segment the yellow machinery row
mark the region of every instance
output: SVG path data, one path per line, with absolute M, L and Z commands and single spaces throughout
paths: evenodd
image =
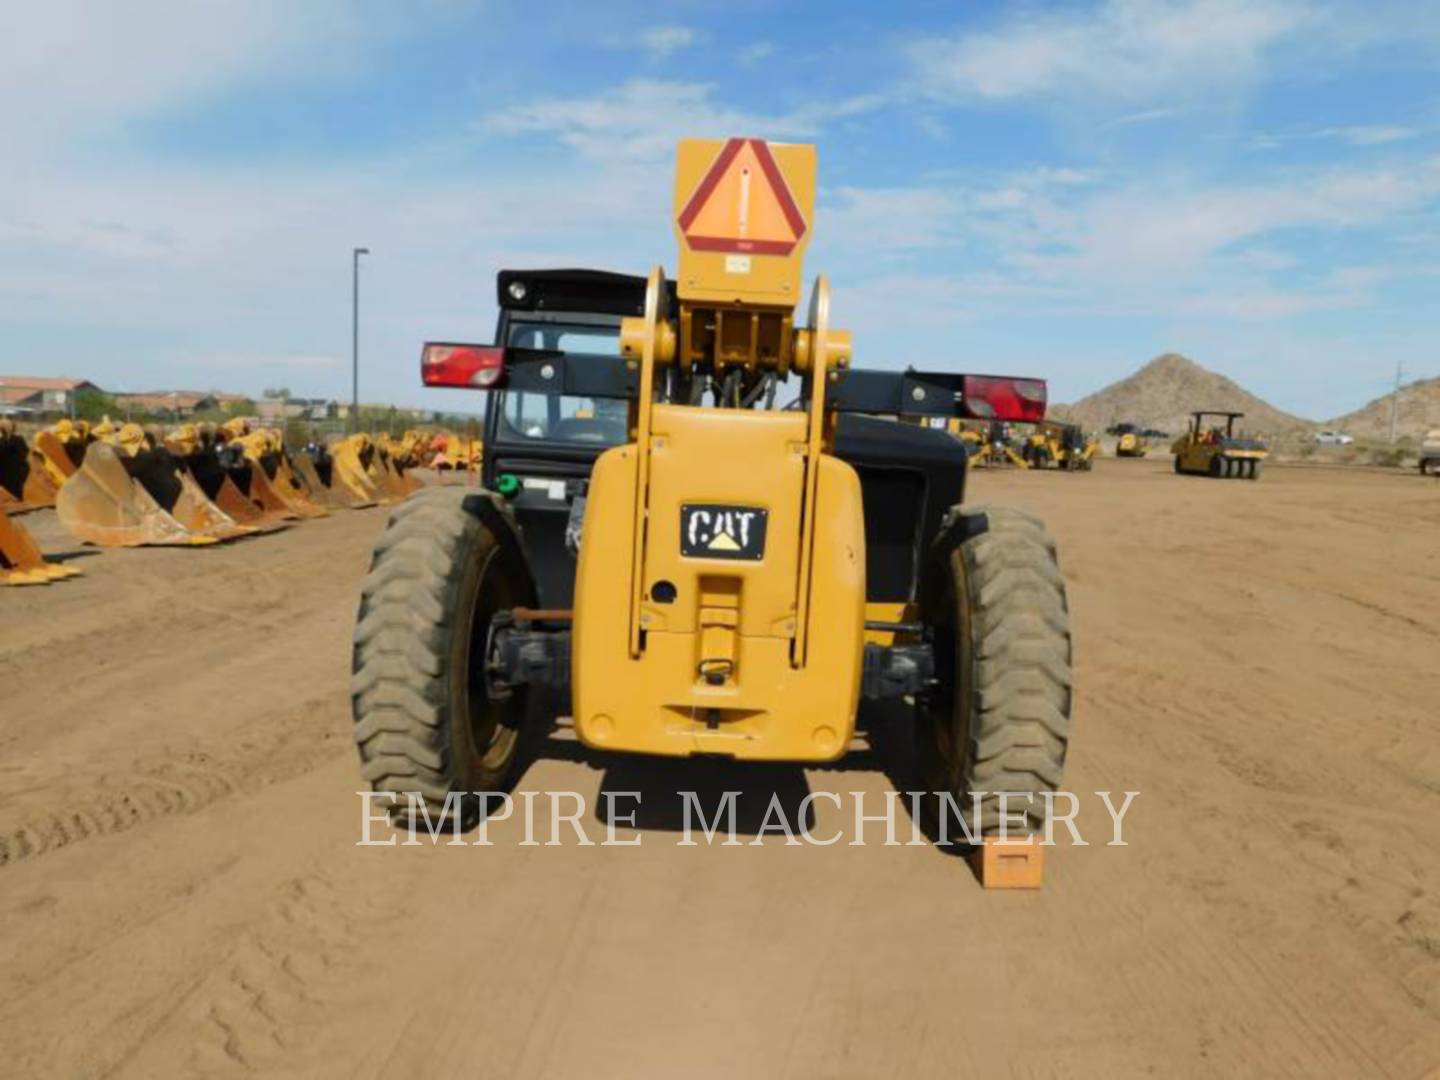
M 65 420 L 38 432 L 29 443 L 10 422 L 0 423 L 0 585 L 44 584 L 79 573 L 73 567 L 45 560 L 30 535 L 13 515 L 52 506 L 64 528 L 79 541 L 100 546 L 206 545 L 273 530 L 341 508 L 355 508 L 399 501 L 420 485 L 404 471 L 430 458 L 433 443 L 414 431 L 399 439 L 356 434 L 330 445 L 292 453 L 278 432 L 235 419 L 223 425 L 185 424 L 162 436 L 131 423 L 116 424 L 106 420 L 98 424 Z
M 1028 432 L 1018 432 L 1005 425 L 974 425 L 951 419 L 946 429 L 971 448 L 973 464 L 980 467 L 1013 466 L 1022 469 L 1056 467 L 1063 471 L 1089 471 L 1099 453 L 1099 442 L 1076 426 L 1047 419 L 1034 425 Z

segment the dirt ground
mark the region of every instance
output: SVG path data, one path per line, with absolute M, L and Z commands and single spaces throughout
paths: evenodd
M 76 551 L 84 578 L 46 588 L 0 591 L 0 1072 L 14 1076 L 324 1075 L 617 1076 L 1434 1076 L 1440 1063 L 1440 485 L 1417 477 L 1275 467 L 1258 483 L 1175 478 L 1166 460 L 1102 461 L 1092 475 L 978 473 L 971 502 L 1012 502 L 1045 515 L 1059 539 L 1074 614 L 1078 697 L 1067 786 L 1082 795 L 1078 824 L 1092 846 L 1054 848 L 1042 893 L 983 893 L 962 861 L 928 846 L 882 846 L 884 824 L 866 826 L 867 846 L 678 845 L 676 790 L 743 790 L 742 832 L 752 832 L 772 793 L 794 808 L 807 792 L 866 792 L 873 812 L 888 789 L 912 787 L 900 716 L 869 716 L 873 743 L 835 768 L 813 770 L 600 757 L 557 735 L 541 746 L 519 789 L 582 793 L 589 836 L 604 839 L 597 794 L 640 790 L 639 847 L 548 845 L 547 799 L 537 798 L 540 846 L 522 846 L 521 816 L 491 826 L 492 846 L 362 847 L 358 770 L 348 731 L 348 648 L 358 584 L 385 511 L 357 511 L 215 550 Z M 1096 791 L 1139 791 L 1118 848 Z M 854 831 L 845 805 L 814 801 L 815 835 Z M 49 552 L 75 551 L 45 511 L 23 519 Z

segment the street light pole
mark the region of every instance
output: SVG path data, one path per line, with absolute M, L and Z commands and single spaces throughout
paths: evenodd
M 359 281 L 358 272 L 360 255 L 369 255 L 369 248 L 357 247 L 352 250 L 352 392 L 351 431 L 359 431 L 358 356 Z

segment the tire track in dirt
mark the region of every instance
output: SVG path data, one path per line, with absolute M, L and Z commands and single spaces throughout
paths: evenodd
M 1057 850 L 1042 894 L 982 894 L 961 864 L 922 847 L 678 848 L 674 832 L 648 827 L 642 849 L 517 846 L 524 822 L 497 823 L 494 848 L 357 849 L 357 786 L 344 690 L 355 590 L 383 515 L 330 521 L 200 559 L 92 559 L 82 592 L 40 589 L 0 619 L 0 683 L 25 712 L 0 717 L 0 836 L 60 814 L 67 839 L 0 872 L 0 1029 L 13 1075 L 778 1075 L 1431 1075 L 1440 1063 L 1440 910 L 1434 876 L 1437 675 L 1431 633 L 1330 594 L 1333 589 L 1427 624 L 1440 602 L 1433 535 L 1412 527 L 1399 481 L 1277 473 L 1244 490 L 1104 463 L 1091 476 L 977 475 L 977 494 L 1042 512 L 1060 537 L 1077 628 L 1078 716 L 1067 780 L 1082 796 L 1088 848 Z M 678 766 L 584 759 L 555 751 L 535 763 L 523 789 L 664 793 L 687 773 Z M 806 773 L 808 789 L 882 793 L 896 783 L 881 754 Z M 118 832 L 87 832 L 110 796 L 146 784 L 162 803 Z M 1144 791 L 1125 828 L 1129 849 L 1107 849 L 1109 820 L 1090 791 Z M 82 637 L 76 657 L 3 661 L 51 634 Z M 779 784 L 747 766 L 732 781 L 764 801 Z M 148 586 L 170 566 L 204 567 L 186 576 Z
M 289 709 L 293 722 L 266 728 L 260 740 L 248 739 L 231 755 L 218 759 L 206 754 L 191 754 L 189 760 L 174 761 L 165 756 L 153 762 L 140 761 L 129 764 L 127 774 L 118 781 L 108 773 L 98 773 L 66 783 L 60 792 L 46 791 L 46 800 L 54 805 L 42 811 L 23 814 L 8 822 L 0 818 L 0 870 L 92 839 L 118 835 L 173 816 L 193 814 L 219 800 L 241 793 L 248 793 L 301 774 L 340 750 L 340 741 L 329 728 L 312 723 L 315 716 L 344 712 L 345 695 L 332 692 L 312 697 Z
M 283 1066 L 297 1075 L 313 1075 L 334 1063 L 320 1057 L 303 1067 L 312 1037 L 340 996 L 360 992 L 358 988 L 374 984 L 373 958 L 364 946 L 394 917 L 393 903 L 383 891 L 367 889 L 365 877 L 352 877 L 342 865 L 334 870 L 321 868 L 275 882 L 267 899 L 208 957 L 199 978 L 183 987 L 167 988 L 149 1003 L 155 1020 L 138 1029 L 119 1016 L 103 1031 L 103 1075 L 268 1075 Z M 423 987 L 405 986 L 409 993 L 423 993 Z

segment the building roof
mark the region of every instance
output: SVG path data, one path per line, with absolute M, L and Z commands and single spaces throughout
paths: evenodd
M 10 388 L 19 387 L 28 389 L 33 392 L 48 390 L 66 390 L 71 391 L 96 387 L 89 380 L 66 377 L 43 377 L 23 375 L 0 375 L 0 388 Z
M 17 386 L 10 386 L 0 383 L 0 404 L 17 404 L 39 396 L 43 392 L 29 387 Z
M 202 403 L 215 400 L 213 394 L 185 391 L 161 391 L 154 392 L 123 394 L 114 395 L 117 403 L 135 408 L 154 410 L 194 409 Z

